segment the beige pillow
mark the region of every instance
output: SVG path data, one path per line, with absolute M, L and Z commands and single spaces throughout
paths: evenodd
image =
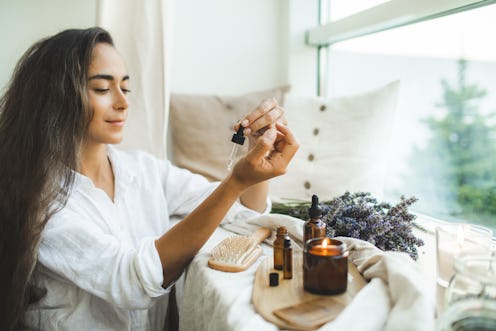
M 267 90 L 255 92 L 240 96 L 226 96 L 183 94 L 172 93 L 170 104 L 170 120 L 172 160 L 177 165 L 203 175 L 210 180 L 221 180 L 226 176 L 228 159 L 233 145 L 231 139 L 233 132 L 233 125 L 245 115 L 256 107 L 263 99 L 275 97 L 281 105 L 284 101 L 284 94 L 289 90 L 289 86 L 285 86 Z M 247 151 L 248 141 L 238 150 L 238 156 Z
M 388 156 L 399 83 L 396 81 L 376 90 L 360 95 L 336 98 L 330 100 L 317 97 L 302 97 L 287 95 L 285 101 L 286 116 L 290 126 L 300 142 L 300 147 L 285 175 L 271 180 L 270 197 L 275 201 L 290 199 L 310 201 L 312 194 L 317 194 L 323 200 L 328 200 L 347 191 L 368 191 L 378 198 L 382 197 L 384 174 Z

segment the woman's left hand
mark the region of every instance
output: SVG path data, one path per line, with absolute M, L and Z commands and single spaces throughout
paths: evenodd
M 289 128 L 279 123 L 275 123 L 270 127 L 258 138 L 255 146 L 244 156 L 236 163 L 230 176 L 242 187 L 246 189 L 250 186 L 260 183 L 274 177 L 279 176 L 285 173 L 290 162 L 299 148 L 299 143 Z
M 276 98 L 270 98 L 262 101 L 258 106 L 258 107 L 242 118 L 240 122 L 235 125 L 234 130 L 237 131 L 240 125 L 244 127 L 244 135 L 249 137 L 250 144 L 250 148 L 254 146 L 258 137 L 262 136 L 267 129 L 271 127 L 275 128 L 275 123 L 279 123 L 287 126 L 287 121 L 284 115 L 284 109 L 278 105 Z

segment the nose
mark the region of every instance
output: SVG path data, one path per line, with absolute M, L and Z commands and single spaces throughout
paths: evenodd
M 119 110 L 123 110 L 127 109 L 129 105 L 128 100 L 126 95 L 123 91 L 119 89 L 116 93 L 115 99 L 114 102 L 114 109 Z

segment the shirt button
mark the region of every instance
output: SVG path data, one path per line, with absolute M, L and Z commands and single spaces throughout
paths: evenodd
M 325 111 L 326 109 L 326 105 L 321 105 L 319 109 L 321 110 L 319 111 Z
M 313 154 L 309 154 L 308 157 L 308 161 L 313 161 L 314 159 L 314 155 Z
M 305 189 L 310 189 L 311 185 L 310 182 L 306 181 L 305 180 L 304 185 Z
M 319 134 L 319 129 L 317 128 L 316 127 L 313 131 L 313 133 L 315 136 Z

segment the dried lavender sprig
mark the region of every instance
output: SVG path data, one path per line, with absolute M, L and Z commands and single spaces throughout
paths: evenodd
M 357 238 L 368 241 L 375 245 L 380 249 L 406 252 L 414 259 L 418 258 L 417 246 L 424 245 L 423 241 L 412 234 L 412 227 L 416 216 L 408 212 L 408 207 L 417 201 L 416 196 L 406 199 L 402 196 L 399 203 L 394 206 L 385 202 L 379 202 L 369 192 L 345 192 L 342 196 L 321 203 L 324 213 L 323 220 L 328 224 L 328 236 L 345 236 Z M 285 214 L 305 220 L 308 218 L 308 209 L 311 203 L 298 201 L 285 204 L 274 204 L 272 212 Z

